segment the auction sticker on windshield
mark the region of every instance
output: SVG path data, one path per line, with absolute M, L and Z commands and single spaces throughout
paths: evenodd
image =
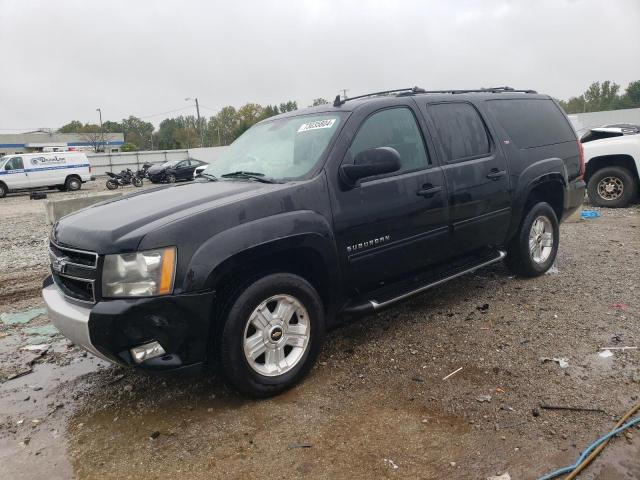
M 297 133 L 313 130 L 319 129 L 330 128 L 333 126 L 337 119 L 325 119 L 320 121 L 309 122 L 301 125 L 297 131 Z

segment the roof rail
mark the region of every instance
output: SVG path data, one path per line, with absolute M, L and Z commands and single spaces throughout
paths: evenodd
M 476 93 L 496 93 L 513 92 L 534 94 L 538 93 L 534 90 L 530 89 L 516 89 L 507 86 L 476 89 L 470 89 L 458 90 L 454 89 L 446 90 L 432 90 L 428 91 L 422 88 L 416 86 L 411 88 L 404 88 L 377 92 L 346 98 L 341 98 L 340 94 L 335 97 L 333 104 L 334 107 L 338 107 L 348 101 L 375 96 L 387 95 L 396 93 L 399 96 L 409 96 L 417 94 L 453 94 Z

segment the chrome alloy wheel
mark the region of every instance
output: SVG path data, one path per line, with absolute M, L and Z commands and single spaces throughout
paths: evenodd
M 544 263 L 552 253 L 554 240 L 553 237 L 553 227 L 550 220 L 544 216 L 538 216 L 535 220 L 532 225 L 529 235 L 529 249 L 531 258 L 535 263 L 540 264 Z
M 299 300 L 290 295 L 280 294 L 266 299 L 256 307 L 250 316 L 245 327 L 243 341 L 243 348 L 246 360 L 253 370 L 264 376 L 279 376 L 289 371 L 297 365 L 303 357 L 309 345 L 311 328 L 307 311 Z
M 617 177 L 609 176 L 599 181 L 597 187 L 597 191 L 599 196 L 605 200 L 615 200 L 622 196 L 624 189 L 624 185 L 621 179 Z

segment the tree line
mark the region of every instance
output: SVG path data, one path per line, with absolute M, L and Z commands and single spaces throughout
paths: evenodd
M 587 88 L 585 92 L 578 96 L 572 97 L 565 101 L 561 100 L 559 102 L 563 109 L 569 114 L 622 109 L 629 108 L 640 108 L 640 80 L 630 82 L 624 92 L 621 92 L 621 86 L 611 81 L 607 80 L 601 83 L 599 82 L 594 82 Z
M 223 107 L 215 116 L 198 118 L 193 115 L 183 115 L 163 120 L 156 131 L 153 124 L 132 115 L 120 122 L 108 121 L 103 122 L 102 127 L 94 123 L 85 123 L 75 120 L 59 128 L 57 133 L 79 133 L 97 150 L 101 147 L 103 133 L 123 133 L 125 142 L 120 151 L 187 149 L 203 146 L 207 147 L 228 145 L 254 124 L 264 119 L 283 113 L 299 109 L 296 101 L 289 101 L 274 105 L 263 106 L 256 103 L 248 103 L 237 109 L 232 106 Z M 313 106 L 329 102 L 321 98 L 313 100 Z
M 58 133 L 80 133 L 97 150 L 100 146 L 102 133 L 123 133 L 125 142 L 121 151 L 183 149 L 203 146 L 207 147 L 228 145 L 254 124 L 264 119 L 286 112 L 296 110 L 298 106 L 296 101 L 288 101 L 275 105 L 262 106 L 256 103 L 248 103 L 237 109 L 232 106 L 223 107 L 215 116 L 197 118 L 193 115 L 180 116 L 163 120 L 156 131 L 153 124 L 137 117 L 131 116 L 119 122 L 109 121 L 104 122 L 101 130 L 99 125 L 91 123 L 84 124 L 76 119 L 58 129 Z M 629 108 L 640 108 L 640 80 L 631 82 L 622 93 L 621 86 L 609 80 L 601 82 L 594 82 L 581 95 L 558 101 L 563 109 L 569 114 Z M 313 99 L 313 106 L 329 103 L 323 98 Z

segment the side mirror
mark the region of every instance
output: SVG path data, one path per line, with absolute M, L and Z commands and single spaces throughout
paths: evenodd
M 354 163 L 343 165 L 340 169 L 340 175 L 343 181 L 350 187 L 354 187 L 360 179 L 380 175 L 397 171 L 401 169 L 400 155 L 394 148 L 388 147 L 380 147 L 359 152 L 354 159 Z

